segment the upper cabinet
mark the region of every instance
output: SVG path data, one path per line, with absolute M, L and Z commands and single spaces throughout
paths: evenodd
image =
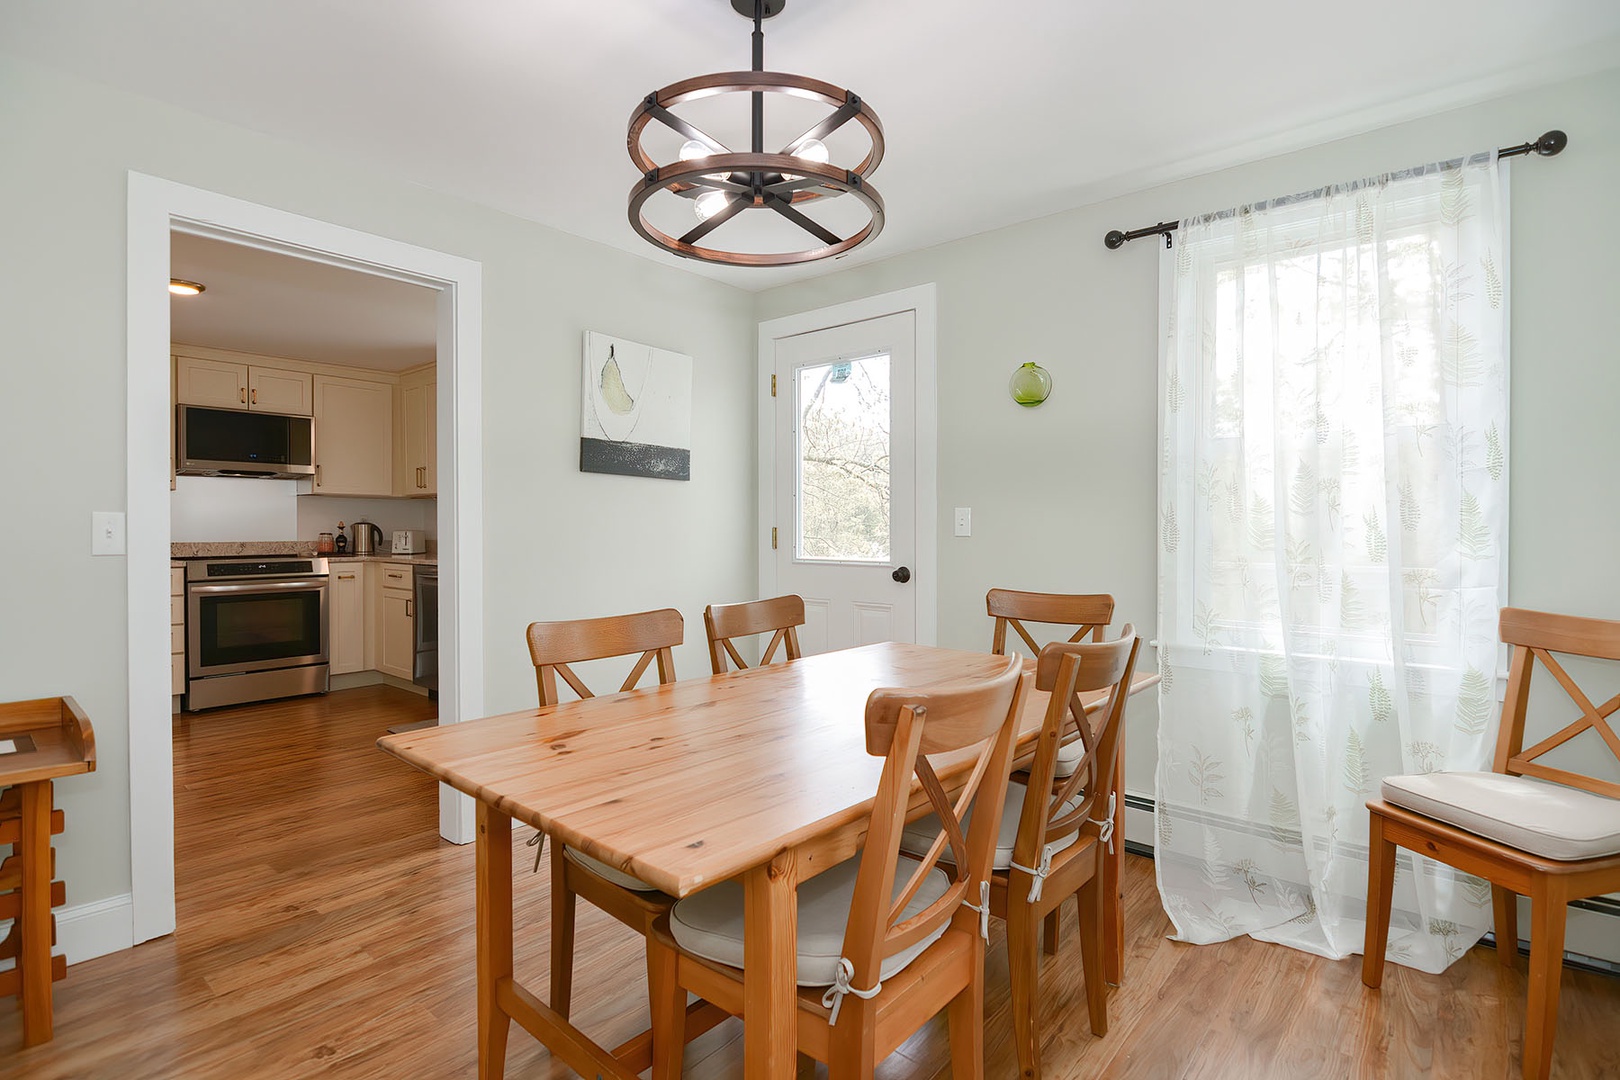
M 436 494 L 436 391 L 435 368 L 431 366 L 402 375 L 398 389 L 399 403 L 396 445 L 395 494 L 410 496 L 430 496 Z
M 214 359 L 176 355 L 176 403 L 224 409 L 251 410 L 310 416 L 313 410 L 313 377 L 304 372 L 236 363 Z
M 315 453 L 316 471 L 312 491 L 324 495 L 383 496 L 394 495 L 394 383 L 316 375 L 314 381 Z

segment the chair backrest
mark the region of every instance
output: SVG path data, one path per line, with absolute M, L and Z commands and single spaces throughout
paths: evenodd
M 1620 660 L 1620 622 L 1504 607 L 1499 620 L 1501 640 L 1512 647 L 1513 653 L 1495 761 L 1496 772 L 1536 777 L 1620 799 L 1620 784 L 1545 764 L 1535 760 L 1588 730 L 1595 731 L 1613 756 L 1620 761 L 1620 738 L 1608 721 L 1620 707 L 1620 693 L 1596 706 L 1551 653 L 1614 661 Z M 1537 659 L 1550 672 L 1581 711 L 1579 718 L 1526 750 L 1523 746 L 1531 677 Z
M 536 673 L 540 706 L 558 703 L 556 679 L 558 675 L 583 699 L 595 695 L 569 667 L 573 663 L 637 653 L 641 654 L 619 691 L 632 690 L 655 658 L 660 683 L 675 682 L 672 648 L 683 642 L 684 624 L 680 611 L 668 608 L 634 614 L 588 619 L 530 623 L 526 636 Z
M 885 758 L 852 901 L 843 954 L 853 967 L 851 985 L 862 988 L 876 985 L 883 959 L 923 940 L 950 920 L 978 928 L 978 917 L 962 907 L 963 901 L 981 904 L 980 883 L 988 880 L 1011 764 L 1011 752 L 1024 694 L 1021 660 L 1010 658 L 1005 668 L 988 679 L 967 680 L 920 689 L 877 689 L 869 697 L 865 712 L 867 753 Z M 893 894 L 899 850 L 915 776 L 945 828 L 897 895 Z M 928 758 L 970 750 L 976 757 L 968 780 L 953 805 Z M 936 865 L 947 872 L 950 882 L 945 894 L 903 922 L 899 917 Z M 975 803 L 987 812 L 975 813 L 965 838 L 960 821 Z M 940 861 L 949 846 L 953 864 Z
M 1054 642 L 1041 649 L 1036 672 L 1036 689 L 1051 692 L 1029 779 L 1012 860 L 1026 868 L 1039 865 L 1045 846 L 1079 831 L 1088 819 L 1101 820 L 1108 816 L 1107 799 L 1112 792 L 1120 743 L 1123 737 L 1124 714 L 1141 642 L 1128 623 L 1118 640 L 1099 643 Z M 1056 776 L 1058 748 L 1076 729 L 1085 751 L 1071 776 Z M 1078 694 L 1103 689 L 1111 690 L 1101 725 L 1092 727 Z M 1049 792 L 1048 799 L 1035 798 L 1034 792 Z M 1071 800 L 1078 800 L 1072 809 L 1062 809 Z
M 1039 653 L 1042 647 L 1027 630 L 1024 623 L 1055 624 L 1077 627 L 1067 641 L 1079 642 L 1089 633 L 1094 641 L 1103 641 L 1103 631 L 1112 619 L 1115 601 L 1110 594 L 1058 594 L 1023 592 L 1001 589 L 990 589 L 986 598 L 988 614 L 995 619 L 992 652 L 1006 655 L 1007 630 L 1010 624 L 1034 655 Z
M 738 653 L 731 639 L 772 632 L 772 636 L 759 661 L 761 665 L 771 663 L 779 646 L 783 648 L 787 660 L 798 659 L 801 654 L 796 628 L 805 624 L 804 602 L 798 595 L 787 595 L 761 601 L 707 606 L 704 616 L 712 668 L 715 675 L 726 674 L 728 656 L 740 671 L 749 666 Z

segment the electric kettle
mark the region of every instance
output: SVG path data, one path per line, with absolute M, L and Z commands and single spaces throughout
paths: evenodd
M 368 521 L 361 520 L 352 523 L 353 540 L 352 551 L 354 555 L 371 555 L 377 553 L 379 547 L 384 541 L 384 535 L 380 527 Z

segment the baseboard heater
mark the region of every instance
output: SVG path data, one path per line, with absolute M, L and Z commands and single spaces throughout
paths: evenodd
M 1570 916 L 1570 936 L 1575 936 L 1578 921 L 1588 923 L 1584 937 L 1602 937 L 1616 943 L 1616 953 L 1620 956 L 1620 897 L 1601 896 L 1572 902 L 1568 907 L 1584 914 Z M 1565 964 L 1570 967 L 1620 978 L 1620 960 L 1565 949 Z M 1127 811 L 1133 810 L 1152 815 L 1155 810 L 1155 799 L 1143 795 L 1127 793 L 1123 800 Z M 1153 844 L 1127 838 L 1123 844 L 1127 853 L 1151 859 L 1155 856 Z M 1517 944 L 1520 955 L 1528 955 L 1530 944 L 1522 938 Z M 1484 939 L 1494 950 L 1495 935 L 1487 932 Z M 1238 824 L 1234 818 L 1232 824 Z

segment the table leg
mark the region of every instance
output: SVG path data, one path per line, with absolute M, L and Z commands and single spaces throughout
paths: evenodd
M 513 880 L 511 842 L 511 818 L 483 801 L 477 802 L 476 873 L 477 995 L 479 1080 L 502 1080 L 511 1018 L 497 1003 L 498 985 L 511 980 L 513 973 Z
M 50 823 L 52 807 L 52 785 L 48 780 L 20 784 L 20 840 L 16 852 L 20 857 L 20 949 L 17 959 L 22 1010 L 24 1046 L 34 1046 L 51 1040 L 53 1036 L 51 954 L 52 935 L 50 893 Z
M 1122 737 L 1118 744 L 1114 785 L 1115 798 L 1113 842 L 1113 852 L 1105 852 L 1103 882 L 1103 917 L 1105 940 L 1104 959 L 1107 983 L 1117 985 L 1122 982 L 1125 938 L 1124 928 L 1123 875 L 1125 847 L 1124 755 L 1126 750 Z
M 797 881 L 795 854 L 790 850 L 744 875 L 745 914 L 744 941 L 744 1074 L 752 1080 L 779 1080 L 795 1076 L 797 1065 L 796 999 Z

